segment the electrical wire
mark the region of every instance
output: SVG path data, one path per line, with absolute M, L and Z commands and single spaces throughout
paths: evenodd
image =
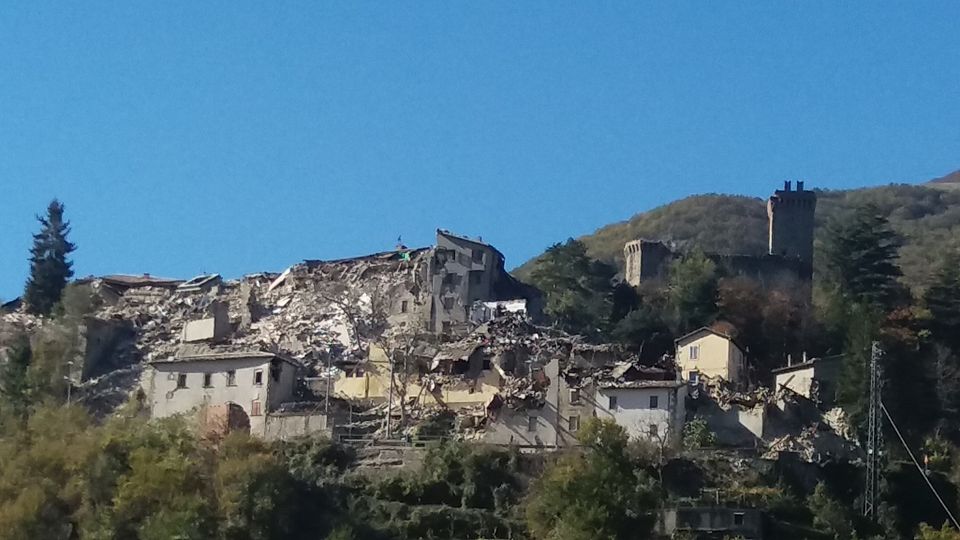
M 907 444 L 898 427 L 890 414 L 881 401 L 880 405 L 881 409 L 890 423 L 904 448 L 906 450 L 912 461 L 931 490 L 943 508 L 955 528 L 960 529 L 960 525 L 946 504 L 929 479 L 926 473 L 917 460 Z

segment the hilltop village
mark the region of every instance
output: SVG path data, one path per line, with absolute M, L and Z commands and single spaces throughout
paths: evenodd
M 738 339 L 743 334 L 723 320 L 676 338 L 672 351 L 650 361 L 622 344 L 592 342 L 552 327 L 544 316 L 544 293 L 513 278 L 505 269 L 503 254 L 484 241 L 437 229 L 435 246 L 415 248 L 398 245 L 395 250 L 340 260 L 306 260 L 278 273 L 257 273 L 229 281 L 214 273 L 185 280 L 142 275 L 113 275 L 83 278 L 73 284 L 89 292 L 91 309 L 84 317 L 67 378 L 71 399 L 104 416 L 133 400 L 156 418 L 187 414 L 210 434 L 244 431 L 269 441 L 317 434 L 364 450 L 366 468 L 400 467 L 422 445 L 445 437 L 541 453 L 577 445 L 577 430 L 590 418 L 608 419 L 623 427 L 631 438 L 662 448 L 677 447 L 697 429 L 718 449 L 772 463 L 858 463 L 863 456 L 835 399 L 839 357 L 812 358 L 803 353 L 777 358 L 770 378 L 758 380 L 746 369 L 750 352 Z M 788 288 L 810 297 L 816 193 L 787 182 L 768 199 L 769 251 L 766 255 L 705 254 L 728 274 L 758 281 L 764 288 Z M 660 517 L 663 533 L 684 530 L 761 537 L 760 523 L 750 508 L 691 506 Z M 636 288 L 661 284 L 678 247 L 657 239 L 638 239 L 624 245 L 625 266 L 617 279 Z M 12 302 L 4 306 L 3 327 L 42 335 L 45 322 Z

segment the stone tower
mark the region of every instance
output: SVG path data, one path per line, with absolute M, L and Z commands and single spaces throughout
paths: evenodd
M 815 192 L 804 190 L 804 181 L 797 181 L 797 190 L 792 190 L 792 181 L 784 181 L 784 190 L 778 190 L 769 198 L 767 206 L 769 229 L 769 254 L 799 259 L 808 269 L 812 268 L 813 254 L 814 215 L 817 199 Z
M 625 279 L 631 286 L 638 287 L 642 281 L 661 279 L 665 274 L 674 254 L 667 245 L 659 241 L 639 239 L 625 243 L 624 251 L 625 265 Z

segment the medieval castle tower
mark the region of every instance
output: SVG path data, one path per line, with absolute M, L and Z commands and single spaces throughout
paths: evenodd
M 816 192 L 805 190 L 803 181 L 797 181 L 797 190 L 792 190 L 792 181 L 784 181 L 784 190 L 777 190 L 768 200 L 767 207 L 769 234 L 769 254 L 798 259 L 811 268 L 813 261 L 814 227 L 814 217 L 817 200 Z
M 768 225 L 768 254 L 759 256 L 749 255 L 706 253 L 729 274 L 749 276 L 759 280 L 765 286 L 781 286 L 797 281 L 809 283 L 812 275 L 814 232 L 814 216 L 817 199 L 816 192 L 805 190 L 803 181 L 798 181 L 795 191 L 791 181 L 785 181 L 783 190 L 776 190 L 767 203 Z M 676 254 L 662 241 L 638 239 L 624 244 L 625 280 L 633 286 L 638 286 L 641 282 L 666 278 L 669 264 Z

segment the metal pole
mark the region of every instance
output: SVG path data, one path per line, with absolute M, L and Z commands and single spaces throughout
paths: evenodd
M 388 407 L 386 413 L 386 438 L 391 439 L 391 415 L 393 402 L 394 384 L 393 375 L 394 377 L 393 355 L 385 354 L 390 365 L 389 374 L 390 381 L 389 388 Z
M 865 517 L 876 518 L 876 510 L 880 471 L 880 455 L 883 444 L 882 437 L 881 382 L 879 362 L 882 354 L 879 342 L 873 341 L 871 348 L 871 354 L 869 368 L 870 376 L 867 447 L 865 489 L 863 513 Z

